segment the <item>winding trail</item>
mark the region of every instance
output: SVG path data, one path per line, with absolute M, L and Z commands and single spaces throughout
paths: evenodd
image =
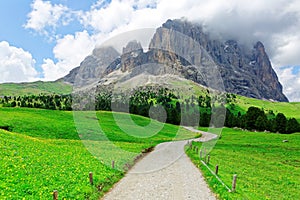
M 183 141 L 169 142 L 158 144 L 154 150 L 133 166 L 128 172 L 123 179 L 114 186 L 111 191 L 104 196 L 103 199 L 108 200 L 184 200 L 189 199 L 202 200 L 214 200 L 216 199 L 213 193 L 211 192 L 198 168 L 197 169 L 184 152 L 184 146 L 188 140 Z M 216 138 L 216 135 L 210 133 L 199 131 L 189 127 L 184 127 L 192 131 L 202 133 L 202 137 L 197 139 L 192 139 L 188 141 L 200 141 L 204 142 Z

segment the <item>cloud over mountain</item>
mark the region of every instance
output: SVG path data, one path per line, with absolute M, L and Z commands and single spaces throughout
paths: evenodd
M 168 19 L 172 19 L 184 17 L 191 21 L 201 23 L 209 30 L 215 32 L 216 37 L 222 37 L 225 39 L 234 39 L 247 44 L 252 45 L 259 40 L 264 43 L 273 65 L 284 87 L 284 92 L 288 89 L 292 91 L 297 91 L 296 86 L 287 87 L 287 83 L 295 81 L 294 78 L 299 76 L 299 72 L 295 73 L 294 68 L 300 65 L 300 57 L 298 56 L 300 51 L 300 2 L 296 0 L 276 0 L 272 1 L 250 0 L 238 1 L 240 0 L 213 0 L 209 1 L 203 0 L 196 1 L 192 0 L 183 0 L 175 2 L 171 0 L 153 0 L 149 1 L 141 0 L 127 0 L 97 1 L 91 6 L 89 10 L 75 10 L 64 5 L 64 1 L 55 4 L 49 1 L 38 0 L 34 0 L 31 6 L 32 10 L 28 15 L 27 23 L 23 26 L 27 28 L 43 34 L 56 40 L 56 46 L 53 50 L 53 54 L 57 60 L 46 60 L 43 69 L 47 65 L 49 70 L 53 67 L 53 73 L 49 79 L 59 78 L 63 72 L 67 72 L 71 68 L 79 65 L 80 59 L 75 59 L 68 56 L 71 53 L 78 55 L 83 52 L 82 58 L 86 56 L 94 49 L 88 45 L 84 45 L 76 52 L 72 43 L 68 43 L 71 36 L 74 43 L 81 43 L 82 38 L 77 35 L 87 35 L 87 43 L 101 43 L 112 36 L 127 31 L 143 28 L 154 28 L 158 26 Z M 66 35 L 61 35 L 56 29 L 67 26 L 73 23 L 82 25 L 77 31 Z M 283 72 L 279 68 L 284 66 L 291 70 Z M 294 101 L 295 97 L 287 95 Z M 60 47 L 64 44 L 64 48 Z M 289 71 L 290 75 L 286 75 Z

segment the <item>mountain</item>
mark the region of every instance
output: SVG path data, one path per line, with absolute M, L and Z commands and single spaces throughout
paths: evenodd
M 149 79 L 153 82 L 167 84 L 164 80 L 169 79 L 178 80 L 187 79 L 204 86 L 218 90 L 223 88 L 226 92 L 233 93 L 248 97 L 278 101 L 287 102 L 288 100 L 282 92 L 282 87 L 274 70 L 262 42 L 258 41 L 250 48 L 241 44 L 234 40 L 223 40 L 214 38 L 210 33 L 204 31 L 201 25 L 182 20 L 169 20 L 158 28 L 153 36 L 149 45 L 149 49 L 145 52 L 138 41 L 130 41 L 120 54 L 112 47 L 104 47 L 96 48 L 91 55 L 84 59 L 80 66 L 72 71 L 62 79 L 67 82 L 79 85 L 86 85 L 90 84 L 99 85 L 107 85 L 134 82 L 130 85 L 144 84 L 149 83 Z
M 83 85 L 92 83 L 98 80 L 103 74 L 103 73 L 109 64 L 110 65 L 116 58 L 120 56 L 118 52 L 112 47 L 106 47 L 102 48 L 97 48 L 93 50 L 92 54 L 86 57 L 81 63 L 79 67 L 77 67 L 70 71 L 70 73 L 64 77 L 63 78 L 64 81 L 69 83 Z

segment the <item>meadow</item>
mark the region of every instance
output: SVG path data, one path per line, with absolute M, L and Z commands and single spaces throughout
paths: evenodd
M 89 171 L 94 172 L 94 178 L 97 185 L 106 184 L 102 192 L 106 191 L 110 186 L 121 178 L 123 174 L 117 170 L 113 170 L 107 166 L 102 164 L 87 151 L 79 140 L 65 140 L 39 139 L 20 134 L 0 130 L 0 145 L 1 149 L 0 172 L 0 193 L 1 199 L 51 199 L 53 190 L 59 190 L 59 199 L 75 199 L 98 198 L 97 189 L 89 184 Z
M 29 95 L 48 94 L 70 94 L 72 91 L 72 85 L 66 83 L 62 81 L 45 82 L 39 81 L 35 81 L 37 82 L 16 83 L 4 83 L 0 84 L 0 89 L 2 97 L 3 96 L 20 96 Z
M 158 143 L 175 139 L 183 139 L 196 137 L 195 133 L 190 132 L 177 126 L 156 122 L 152 122 L 154 127 L 162 128 L 152 136 L 144 138 L 134 137 L 126 132 L 126 127 L 130 130 L 138 130 L 136 123 L 140 128 L 149 126 L 151 121 L 147 118 L 122 113 L 102 112 L 79 112 L 75 113 L 68 111 L 54 111 L 38 109 L 20 108 L 0 108 L 0 127 L 9 127 L 11 131 L 0 130 L 0 167 L 0 193 L 1 199 L 51 199 L 53 190 L 58 190 L 59 194 L 59 199 L 97 199 L 105 193 L 115 183 L 122 178 L 128 167 L 134 163 L 134 159 L 141 154 L 144 150 L 154 146 Z M 126 118 L 130 117 L 134 123 L 130 124 L 125 120 L 120 120 L 117 125 L 114 117 Z M 92 187 L 89 182 L 89 172 L 93 172 L 94 176 L 94 184 Z M 83 135 L 78 133 L 81 129 L 89 134 Z M 115 162 L 115 167 L 110 166 L 113 159 Z
M 222 132 L 222 138 L 218 140 L 216 145 L 210 153 L 210 157 L 209 168 L 215 171 L 215 166 L 219 165 L 219 171 L 218 175 L 227 186 L 231 188 L 233 175 L 237 173 L 237 181 L 236 192 L 230 194 L 225 187 L 221 185 L 208 169 L 204 165 L 200 163 L 199 154 L 189 148 L 185 149 L 187 153 L 196 166 L 202 171 L 209 185 L 220 199 L 247 199 L 251 200 L 260 199 L 298 199 L 300 195 L 300 133 L 292 134 L 289 135 L 259 132 L 251 132 L 234 129 L 224 128 Z M 200 148 L 202 144 L 194 142 L 193 145 Z M 287 139 L 289 142 L 282 142 Z
M 295 112 L 299 110 L 300 110 L 300 102 L 275 102 L 264 100 L 262 100 L 251 98 L 236 95 L 236 99 L 233 100 L 234 105 L 233 110 L 235 112 L 239 112 L 239 110 L 242 114 L 246 112 L 249 107 L 254 106 L 261 108 L 265 110 L 265 112 L 273 111 L 275 114 L 280 113 L 284 113 L 285 116 L 289 118 L 293 117 L 297 119 L 300 123 L 300 112 Z M 230 108 L 229 104 L 228 107 Z
M 148 149 L 162 142 L 191 138 L 200 136 L 174 125 L 163 124 L 141 116 L 102 111 L 91 111 L 79 112 L 25 108 L 10 108 L 0 107 L 0 127 L 10 131 L 0 130 L 0 195 L 2 199 L 51 199 L 53 190 L 59 190 L 59 199 L 98 199 L 123 177 L 128 168 L 134 164 L 136 158 Z M 187 153 L 204 174 L 211 188 L 222 199 L 297 199 L 300 195 L 299 191 L 300 167 L 300 134 L 283 135 L 279 134 L 251 132 L 234 129 L 224 128 L 220 139 L 210 155 L 211 159 L 209 167 L 214 169 L 215 165 L 219 165 L 219 177 L 230 187 L 233 174 L 238 174 L 237 192 L 229 193 L 211 174 L 199 161 L 199 155 L 188 149 Z M 226 106 L 236 112 L 245 113 L 250 106 L 256 106 L 265 110 L 265 112 L 283 113 L 288 117 L 294 117 L 300 122 L 300 113 L 294 112 L 300 109 L 300 103 L 286 103 L 257 100 L 236 95 Z M 93 171 L 95 184 L 90 186 L 88 173 Z M 14 84 L 6 91 L 13 91 L 18 92 L 18 88 Z M 44 87 L 51 92 L 51 86 L 42 86 L 37 82 L 39 90 Z M 27 91 L 25 85 L 24 95 L 35 91 Z M 193 144 L 201 147 L 201 142 Z M 115 164 L 112 170 L 112 160 Z M 289 142 L 282 143 L 283 139 Z

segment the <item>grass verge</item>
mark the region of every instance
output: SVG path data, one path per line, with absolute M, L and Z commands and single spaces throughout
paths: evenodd
M 300 146 L 300 133 L 289 135 L 266 133 L 257 133 L 232 129 L 224 128 L 221 139 L 219 139 L 215 147 L 210 153 L 210 162 L 208 166 L 214 171 L 216 165 L 220 166 L 218 175 L 227 186 L 231 187 L 233 174 L 237 174 L 237 189 L 235 193 L 229 193 L 225 187 L 224 188 L 204 165 L 200 163 L 199 156 L 191 149 L 186 150 L 188 155 L 197 167 L 199 167 L 212 190 L 218 195 L 219 199 L 297 199 L 300 195 L 300 162 L 299 158 Z M 201 146 L 201 143 L 193 143 L 193 145 Z M 288 140 L 288 142 L 283 142 L 283 140 Z

